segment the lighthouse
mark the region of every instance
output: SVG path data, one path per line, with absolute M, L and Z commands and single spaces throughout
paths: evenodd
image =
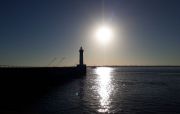
M 79 50 L 79 65 L 78 63 L 77 68 L 78 72 L 82 74 L 86 73 L 86 66 L 83 62 L 83 55 L 84 51 L 82 47 L 82 45 Z
M 79 65 L 82 66 L 83 66 L 83 55 L 84 49 L 83 51 L 82 45 L 79 50 Z

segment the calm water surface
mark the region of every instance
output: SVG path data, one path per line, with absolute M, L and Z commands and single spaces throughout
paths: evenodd
M 110 67 L 98 67 L 94 68 L 88 68 L 86 77 L 75 79 L 70 82 L 55 88 L 45 96 L 44 96 L 35 103 L 30 110 L 34 113 L 41 114 L 53 114 L 72 113 L 76 114 L 87 113 L 109 113 L 132 114 L 137 114 L 141 113 L 144 114 L 148 113 L 169 114 L 180 114 L 180 75 L 177 71 L 173 69 L 155 68 L 148 69 L 142 68 L 132 68 Z

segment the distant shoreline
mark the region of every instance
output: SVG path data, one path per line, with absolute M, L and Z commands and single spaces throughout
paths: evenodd
M 89 67 L 180 67 L 180 65 L 98 65 L 96 66 L 86 66 Z M 61 69 L 68 68 L 74 68 L 77 66 L 61 66 L 63 67 L 59 66 L 60 67 L 56 66 L 48 66 L 50 67 L 46 66 L 14 66 L 0 65 L 0 68 L 61 68 L 59 69 L 63 68 Z
M 180 67 L 180 65 L 116 65 L 118 66 L 114 65 L 105 65 L 101 66 L 87 66 L 90 67 Z

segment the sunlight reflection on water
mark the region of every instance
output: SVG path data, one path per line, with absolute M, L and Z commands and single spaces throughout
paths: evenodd
M 98 82 L 97 80 L 98 84 L 98 93 L 100 97 L 99 101 L 100 103 L 100 109 L 98 109 L 98 112 L 105 113 L 105 112 L 109 112 L 110 104 L 111 101 L 110 96 L 113 90 L 113 84 L 111 84 L 111 74 L 113 69 L 109 67 L 100 67 L 96 69 L 96 73 L 98 76 L 97 78 Z
M 31 111 L 28 113 L 37 114 L 92 114 L 106 113 L 125 114 L 144 114 L 148 113 L 173 114 L 180 114 L 180 82 L 180 75 L 173 75 L 177 72 L 172 72 L 166 71 L 161 74 L 157 73 L 157 70 L 166 70 L 163 68 L 159 69 L 153 67 L 151 72 L 146 72 L 143 68 L 135 67 L 131 68 L 123 67 L 93 67 L 87 69 L 87 75 L 84 77 L 74 79 L 62 84 L 56 86 L 50 87 L 48 90 L 46 85 L 44 89 L 48 92 L 38 97 L 37 101 L 33 101 L 32 107 L 27 107 L 24 111 Z M 126 71 L 122 71 L 125 69 Z

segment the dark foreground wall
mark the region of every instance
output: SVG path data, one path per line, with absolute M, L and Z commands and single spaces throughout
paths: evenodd
M 81 78 L 85 75 L 86 71 L 81 71 L 83 70 L 76 68 L 78 67 L 31 67 L 25 68 L 0 68 L 0 113 L 12 112 L 14 114 L 15 112 L 19 113 L 24 111 L 22 110 L 26 110 L 29 106 L 30 108 L 31 103 L 36 102 L 36 100 L 40 97 L 45 94 L 53 88 L 62 84 L 68 83 L 73 80 L 77 78 Z
M 54 82 L 52 83 L 58 82 L 56 83 L 63 81 L 67 79 L 70 79 L 80 77 L 84 75 L 85 75 L 86 71 L 84 70 L 79 69 L 76 67 L 16 67 L 12 68 L 0 68 L 0 79 L 3 80 L 15 80 L 20 79 L 20 81 L 38 81 L 42 82 L 44 81 L 48 81 L 49 83 Z

